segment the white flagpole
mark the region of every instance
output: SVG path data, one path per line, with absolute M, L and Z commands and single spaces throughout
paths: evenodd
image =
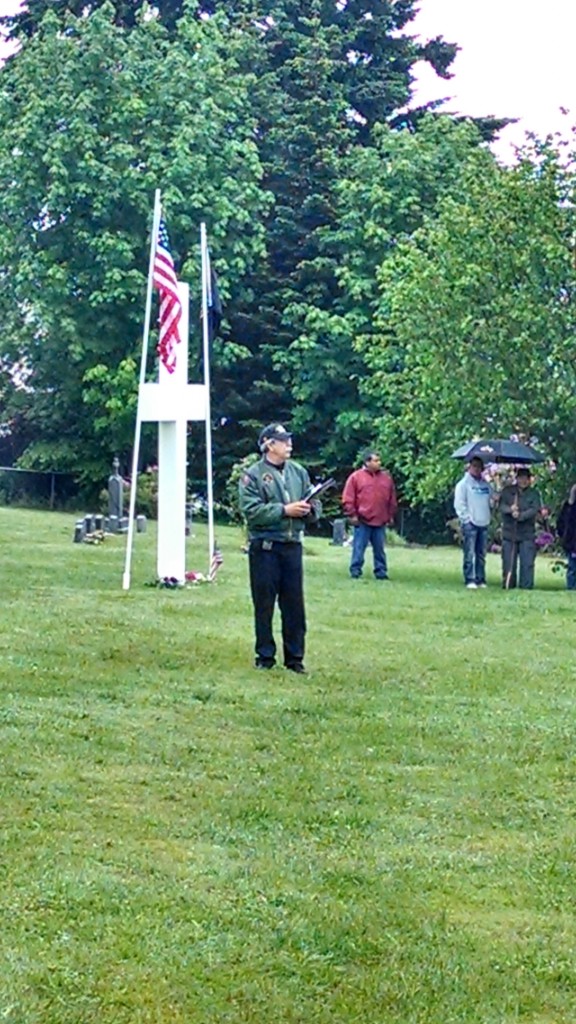
M 202 288 L 202 319 L 205 404 L 206 460 L 207 478 L 208 530 L 209 562 L 208 574 L 210 571 L 215 544 L 214 525 L 213 479 L 210 392 L 210 337 L 208 315 L 208 297 L 210 286 L 210 267 L 206 233 L 206 226 L 203 221 L 200 226 L 201 244 Z
M 153 280 L 153 270 L 161 213 L 160 189 L 155 189 L 153 223 L 151 240 L 143 340 L 140 369 L 139 386 L 145 383 L 149 339 Z M 137 479 L 141 432 L 140 397 L 138 392 L 137 413 L 132 463 L 128 529 L 124 572 L 122 580 L 123 590 L 129 590 L 131 578 L 131 562 L 133 542 Z

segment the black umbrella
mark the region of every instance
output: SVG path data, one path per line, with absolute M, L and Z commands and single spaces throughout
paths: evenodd
M 496 462 L 514 464 L 523 464 L 545 462 L 546 456 L 538 452 L 528 445 L 508 439 L 499 439 L 491 440 L 481 439 L 468 442 L 453 452 L 451 457 L 468 461 L 475 457 L 481 458 L 485 463 Z

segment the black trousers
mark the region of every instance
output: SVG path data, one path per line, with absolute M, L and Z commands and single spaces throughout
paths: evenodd
M 302 544 L 298 542 L 286 542 L 251 540 L 249 547 L 250 586 L 254 608 L 256 641 L 255 648 L 257 664 L 273 665 L 276 657 L 276 645 L 273 634 L 273 618 L 276 601 L 280 607 L 284 664 L 288 667 L 293 667 L 303 662 L 306 626 L 303 591 Z

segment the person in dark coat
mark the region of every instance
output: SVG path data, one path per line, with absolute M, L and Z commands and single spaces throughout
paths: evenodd
M 534 585 L 534 568 L 536 552 L 535 535 L 535 523 L 542 506 L 540 494 L 532 485 L 531 471 L 526 467 L 520 467 L 516 474 L 516 483 L 506 486 L 501 493 L 499 505 L 502 518 L 502 560 L 503 588 L 512 590 L 517 584 L 517 567 L 519 564 L 519 588 L 524 589 L 532 589 Z
M 557 533 L 563 548 L 567 556 L 566 585 L 568 590 L 576 590 L 576 483 L 570 489 L 568 499 L 564 502 L 557 521 Z

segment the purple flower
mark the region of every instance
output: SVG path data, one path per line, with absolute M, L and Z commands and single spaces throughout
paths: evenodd
M 535 537 L 535 542 L 538 547 L 544 547 L 554 543 L 555 538 L 553 534 L 549 532 L 541 532 Z

